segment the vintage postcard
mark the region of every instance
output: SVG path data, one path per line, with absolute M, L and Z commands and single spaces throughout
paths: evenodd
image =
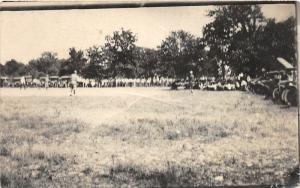
M 297 9 L 296 2 L 244 2 L 158 1 L 79 2 L 3 2 L 0 6 L 0 175 L 0 187 L 193 187 L 230 187 L 234 186 L 257 187 L 296 187 L 299 181 L 298 108 Z

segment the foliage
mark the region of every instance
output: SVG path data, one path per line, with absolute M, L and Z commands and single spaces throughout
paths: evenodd
M 95 78 L 99 80 L 101 80 L 105 75 L 105 66 L 103 62 L 104 62 L 103 50 L 101 47 L 97 46 L 92 46 L 94 47 L 91 47 L 87 50 L 88 62 L 85 67 L 83 71 L 83 76 L 87 78 Z
M 6 75 L 5 70 L 5 66 L 2 64 L 0 64 L 0 76 Z
M 225 65 L 228 65 L 232 67 L 236 73 L 243 71 L 249 73 L 254 72 L 253 67 L 255 68 L 257 66 L 248 66 L 257 62 L 256 53 L 256 41 L 255 39 L 257 34 L 261 28 L 264 18 L 258 5 L 229 5 L 227 6 L 220 6 L 216 9 L 209 12 L 207 16 L 213 17 L 214 21 L 206 25 L 203 30 L 204 39 L 210 48 L 210 57 L 216 57 L 217 62 L 221 70 L 220 71 L 224 79 L 225 73 Z
M 200 40 L 196 38 L 191 34 L 182 30 L 176 31 L 171 32 L 169 36 L 163 41 L 159 48 L 161 60 L 160 64 L 165 75 L 174 77 L 175 76 L 181 77 L 185 77 L 187 73 L 191 70 L 197 71 L 196 67 L 200 63 L 201 59 L 200 59 L 203 54 L 204 47 L 200 41 Z
M 17 60 L 12 59 L 9 61 L 7 61 L 3 68 L 4 70 L 3 72 L 7 75 L 17 76 L 24 75 L 25 73 L 25 65 L 22 63 L 15 61 Z
M 62 62 L 62 68 L 60 71 L 60 75 L 68 75 L 72 74 L 75 70 L 79 73 L 82 73 L 82 71 L 85 65 L 87 60 L 84 56 L 84 54 L 82 50 L 78 50 L 78 51 L 73 47 L 69 49 L 69 58 L 65 61 Z
M 116 76 L 125 77 L 136 77 L 137 75 L 137 66 L 135 61 L 134 60 L 134 51 L 136 47 L 135 43 L 137 40 L 137 36 L 133 34 L 133 32 L 129 30 L 124 30 L 122 27 L 121 31 L 115 31 L 112 36 L 106 36 L 106 42 L 104 46 L 104 51 L 106 60 L 105 63 L 107 64 L 108 68 L 109 76 L 116 77 Z
M 155 74 L 156 73 L 160 71 L 159 66 L 159 55 L 157 51 L 153 49 L 138 47 L 134 50 L 134 55 L 135 63 L 137 66 L 137 76 L 140 77 L 144 77 L 146 78 L 153 77 Z
M 295 23 L 292 17 L 282 23 L 276 23 L 275 20 L 267 20 L 262 14 L 260 6 L 256 5 L 229 5 L 227 6 L 220 6 L 208 13 L 208 16 L 213 17 L 214 21 L 206 25 L 203 30 L 204 41 L 210 48 L 209 56 L 211 58 L 215 57 L 221 73 L 224 78 L 225 74 L 225 66 L 228 65 L 232 68 L 233 72 L 237 74 L 241 72 L 244 72 L 253 76 L 257 76 L 262 68 L 271 69 L 277 64 L 276 57 L 280 56 L 286 58 L 295 65 Z
M 266 24 L 261 35 L 257 37 L 257 41 L 258 55 L 262 65 L 263 65 L 268 69 L 278 69 L 282 68 L 279 63 L 275 63 L 277 57 L 282 57 L 295 66 L 296 64 L 296 45 L 295 38 L 296 34 L 295 27 L 295 20 L 292 16 L 286 20 L 282 22 L 276 23 L 274 19 L 269 19 Z
M 30 74 L 34 76 L 35 77 L 39 77 L 39 76 L 47 74 L 52 75 L 58 75 L 58 74 L 60 70 L 60 61 L 57 57 L 57 53 L 47 52 L 43 52 L 39 58 L 37 59 L 30 60 L 27 67 L 27 74 Z

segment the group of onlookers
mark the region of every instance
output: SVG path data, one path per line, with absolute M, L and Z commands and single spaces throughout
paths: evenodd
M 105 78 L 100 80 L 92 79 L 86 79 L 80 76 L 79 75 L 76 82 L 78 87 L 155 87 L 153 86 L 162 87 L 169 87 L 175 79 L 156 75 L 152 77 L 130 78 L 123 78 L 119 77 L 113 78 Z M 64 76 L 58 77 L 60 76 L 51 76 L 47 75 L 39 78 L 32 78 L 32 76 L 28 76 L 12 77 L 13 78 L 5 77 L 0 77 L 0 87 L 17 87 L 21 88 L 32 87 L 46 87 L 44 88 L 54 87 L 61 88 L 70 87 L 72 80 L 72 75 Z
M 181 86 L 187 88 L 196 89 L 219 90 L 234 90 L 239 89 L 246 90 L 249 81 L 251 80 L 250 77 L 242 73 L 236 77 L 232 77 L 225 79 L 217 79 L 214 77 L 207 77 L 203 76 L 199 77 L 195 77 L 192 70 L 189 75 L 186 79 L 177 79 L 168 77 L 160 76 L 156 74 L 153 77 L 127 78 L 118 77 L 114 78 L 105 78 L 100 80 L 90 79 L 86 79 L 79 76 L 76 81 L 78 87 L 171 87 L 172 89 L 176 89 Z M 64 76 L 51 76 L 47 75 L 39 78 L 32 78 L 32 76 L 23 76 L 10 78 L 8 77 L 0 77 L 0 87 L 18 87 L 22 88 L 31 87 L 43 87 L 47 88 L 52 87 L 63 88 L 70 87 L 72 80 L 72 75 Z
M 191 71 L 189 76 L 185 79 L 178 79 L 171 84 L 171 89 L 175 89 L 182 88 L 189 89 L 192 91 L 193 89 L 208 90 L 218 91 L 221 90 L 244 90 L 244 91 L 248 90 L 249 83 L 251 80 L 250 76 L 243 73 L 241 73 L 237 76 L 228 77 L 224 79 L 222 78 L 210 77 L 202 76 L 198 78 L 195 78 L 192 71 Z
M 155 86 L 162 87 L 167 87 L 175 80 L 172 78 L 160 76 L 160 77 L 156 75 L 154 77 L 150 77 L 146 78 L 145 77 L 139 78 L 115 78 L 105 79 L 101 80 L 100 85 L 100 87 L 151 87 Z

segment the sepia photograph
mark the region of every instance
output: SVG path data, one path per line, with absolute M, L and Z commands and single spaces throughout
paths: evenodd
M 296 2 L 230 2 L 172 1 L 165 3 L 159 1 L 81 2 L 67 2 L 3 2 L 0 7 L 0 188 L 45 187 L 238 187 L 299 187 L 298 78 L 297 14 L 300 7 Z

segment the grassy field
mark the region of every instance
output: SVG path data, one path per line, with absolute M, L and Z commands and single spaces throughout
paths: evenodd
M 1 101 L 0 128 L 0 177 L 2 187 L 101 187 L 124 186 L 150 187 L 183 186 L 208 186 L 225 185 L 284 184 L 289 181 L 289 176 L 298 163 L 297 134 L 297 108 L 285 108 L 263 99 L 259 96 L 244 92 L 223 92 L 195 91 L 192 95 L 187 91 L 171 91 L 160 88 L 122 88 L 118 89 L 106 88 L 104 89 L 79 89 L 77 96 L 69 97 L 67 89 L 29 89 L 20 91 L 19 89 L 0 89 Z

